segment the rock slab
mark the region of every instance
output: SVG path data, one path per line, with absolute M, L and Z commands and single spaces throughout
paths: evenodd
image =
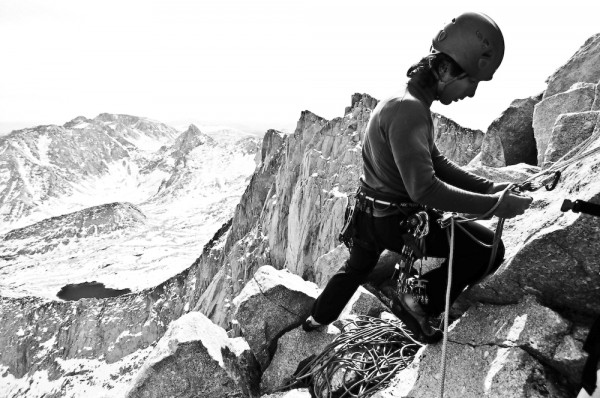
M 552 135 L 555 123 L 559 115 L 566 113 L 573 113 L 590 111 L 595 98 L 595 84 L 576 83 L 567 91 L 558 93 L 550 97 L 545 97 L 542 101 L 535 105 L 533 117 L 533 126 L 537 149 L 538 165 L 544 164 L 544 158 L 548 144 Z
M 581 48 L 563 65 L 552 75 L 547 80 L 548 85 L 544 95 L 544 99 L 565 91 L 575 83 L 580 82 L 597 83 L 600 79 L 600 34 L 595 34 L 587 40 Z
M 555 380 L 554 372 L 535 359 L 539 357 L 548 359 L 552 357 L 557 348 L 561 345 L 562 337 L 570 327 L 570 323 L 553 311 L 541 305 L 533 297 L 528 297 L 519 304 L 506 306 L 479 305 L 471 309 L 450 326 L 447 351 L 446 374 L 444 384 L 445 396 L 468 398 L 495 397 L 499 398 L 512 397 L 516 398 L 535 397 L 569 397 L 562 386 Z M 396 379 L 407 379 L 407 372 L 412 374 L 411 378 L 412 388 L 407 392 L 407 387 L 394 382 L 386 389 L 379 393 L 378 397 L 406 396 L 413 398 L 438 397 L 441 380 L 441 354 L 442 344 L 425 346 L 412 367 L 418 367 L 417 373 L 414 368 L 405 370 L 396 375 Z

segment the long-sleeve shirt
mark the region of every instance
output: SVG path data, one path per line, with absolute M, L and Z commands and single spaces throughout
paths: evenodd
M 414 84 L 408 83 L 404 91 L 399 95 L 380 102 L 372 113 L 366 131 L 362 152 L 364 167 L 361 182 L 368 187 L 385 195 L 394 197 L 399 201 L 416 203 L 441 210 L 465 213 L 484 214 L 496 203 L 496 197 L 484 193 L 493 186 L 493 182 L 464 170 L 441 154 L 435 144 L 432 118 L 430 108 L 433 98 L 431 94 Z

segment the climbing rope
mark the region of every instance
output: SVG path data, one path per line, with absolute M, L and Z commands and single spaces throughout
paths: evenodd
M 367 397 L 386 386 L 395 374 L 409 365 L 422 344 L 415 340 L 400 320 L 388 320 L 366 316 L 358 316 L 355 320 L 346 320 L 341 332 L 320 354 L 309 361 L 293 376 L 291 382 L 273 392 L 280 391 L 301 385 L 311 385 L 313 396 L 321 398 L 340 397 Z
M 454 253 L 454 238 L 455 222 L 453 217 L 450 222 L 450 231 L 448 231 L 450 244 L 449 262 L 446 293 L 445 304 L 443 337 L 442 350 L 441 375 L 440 389 L 439 397 L 443 398 L 446 374 L 446 369 L 448 330 L 449 319 L 450 301 L 451 288 Z

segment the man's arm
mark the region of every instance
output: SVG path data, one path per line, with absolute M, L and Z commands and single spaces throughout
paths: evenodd
M 462 168 L 441 154 L 435 143 L 431 156 L 435 173 L 442 180 L 447 183 L 471 192 L 484 193 L 491 193 L 494 183 L 486 178 L 481 177 L 462 169 Z

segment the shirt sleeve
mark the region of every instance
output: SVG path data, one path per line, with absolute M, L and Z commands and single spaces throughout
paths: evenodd
M 493 186 L 493 182 L 463 169 L 440 153 L 435 143 L 434 146 L 431 157 L 436 175 L 442 180 L 447 183 L 466 190 L 479 193 L 485 193 Z
M 430 126 L 427 110 L 419 103 L 414 101 L 398 101 L 387 109 L 382 111 L 380 125 L 387 133 L 392 154 L 408 194 L 414 202 L 441 210 L 478 214 L 483 214 L 493 207 L 496 201 L 494 196 L 471 192 L 442 181 L 436 174 L 429 142 Z

